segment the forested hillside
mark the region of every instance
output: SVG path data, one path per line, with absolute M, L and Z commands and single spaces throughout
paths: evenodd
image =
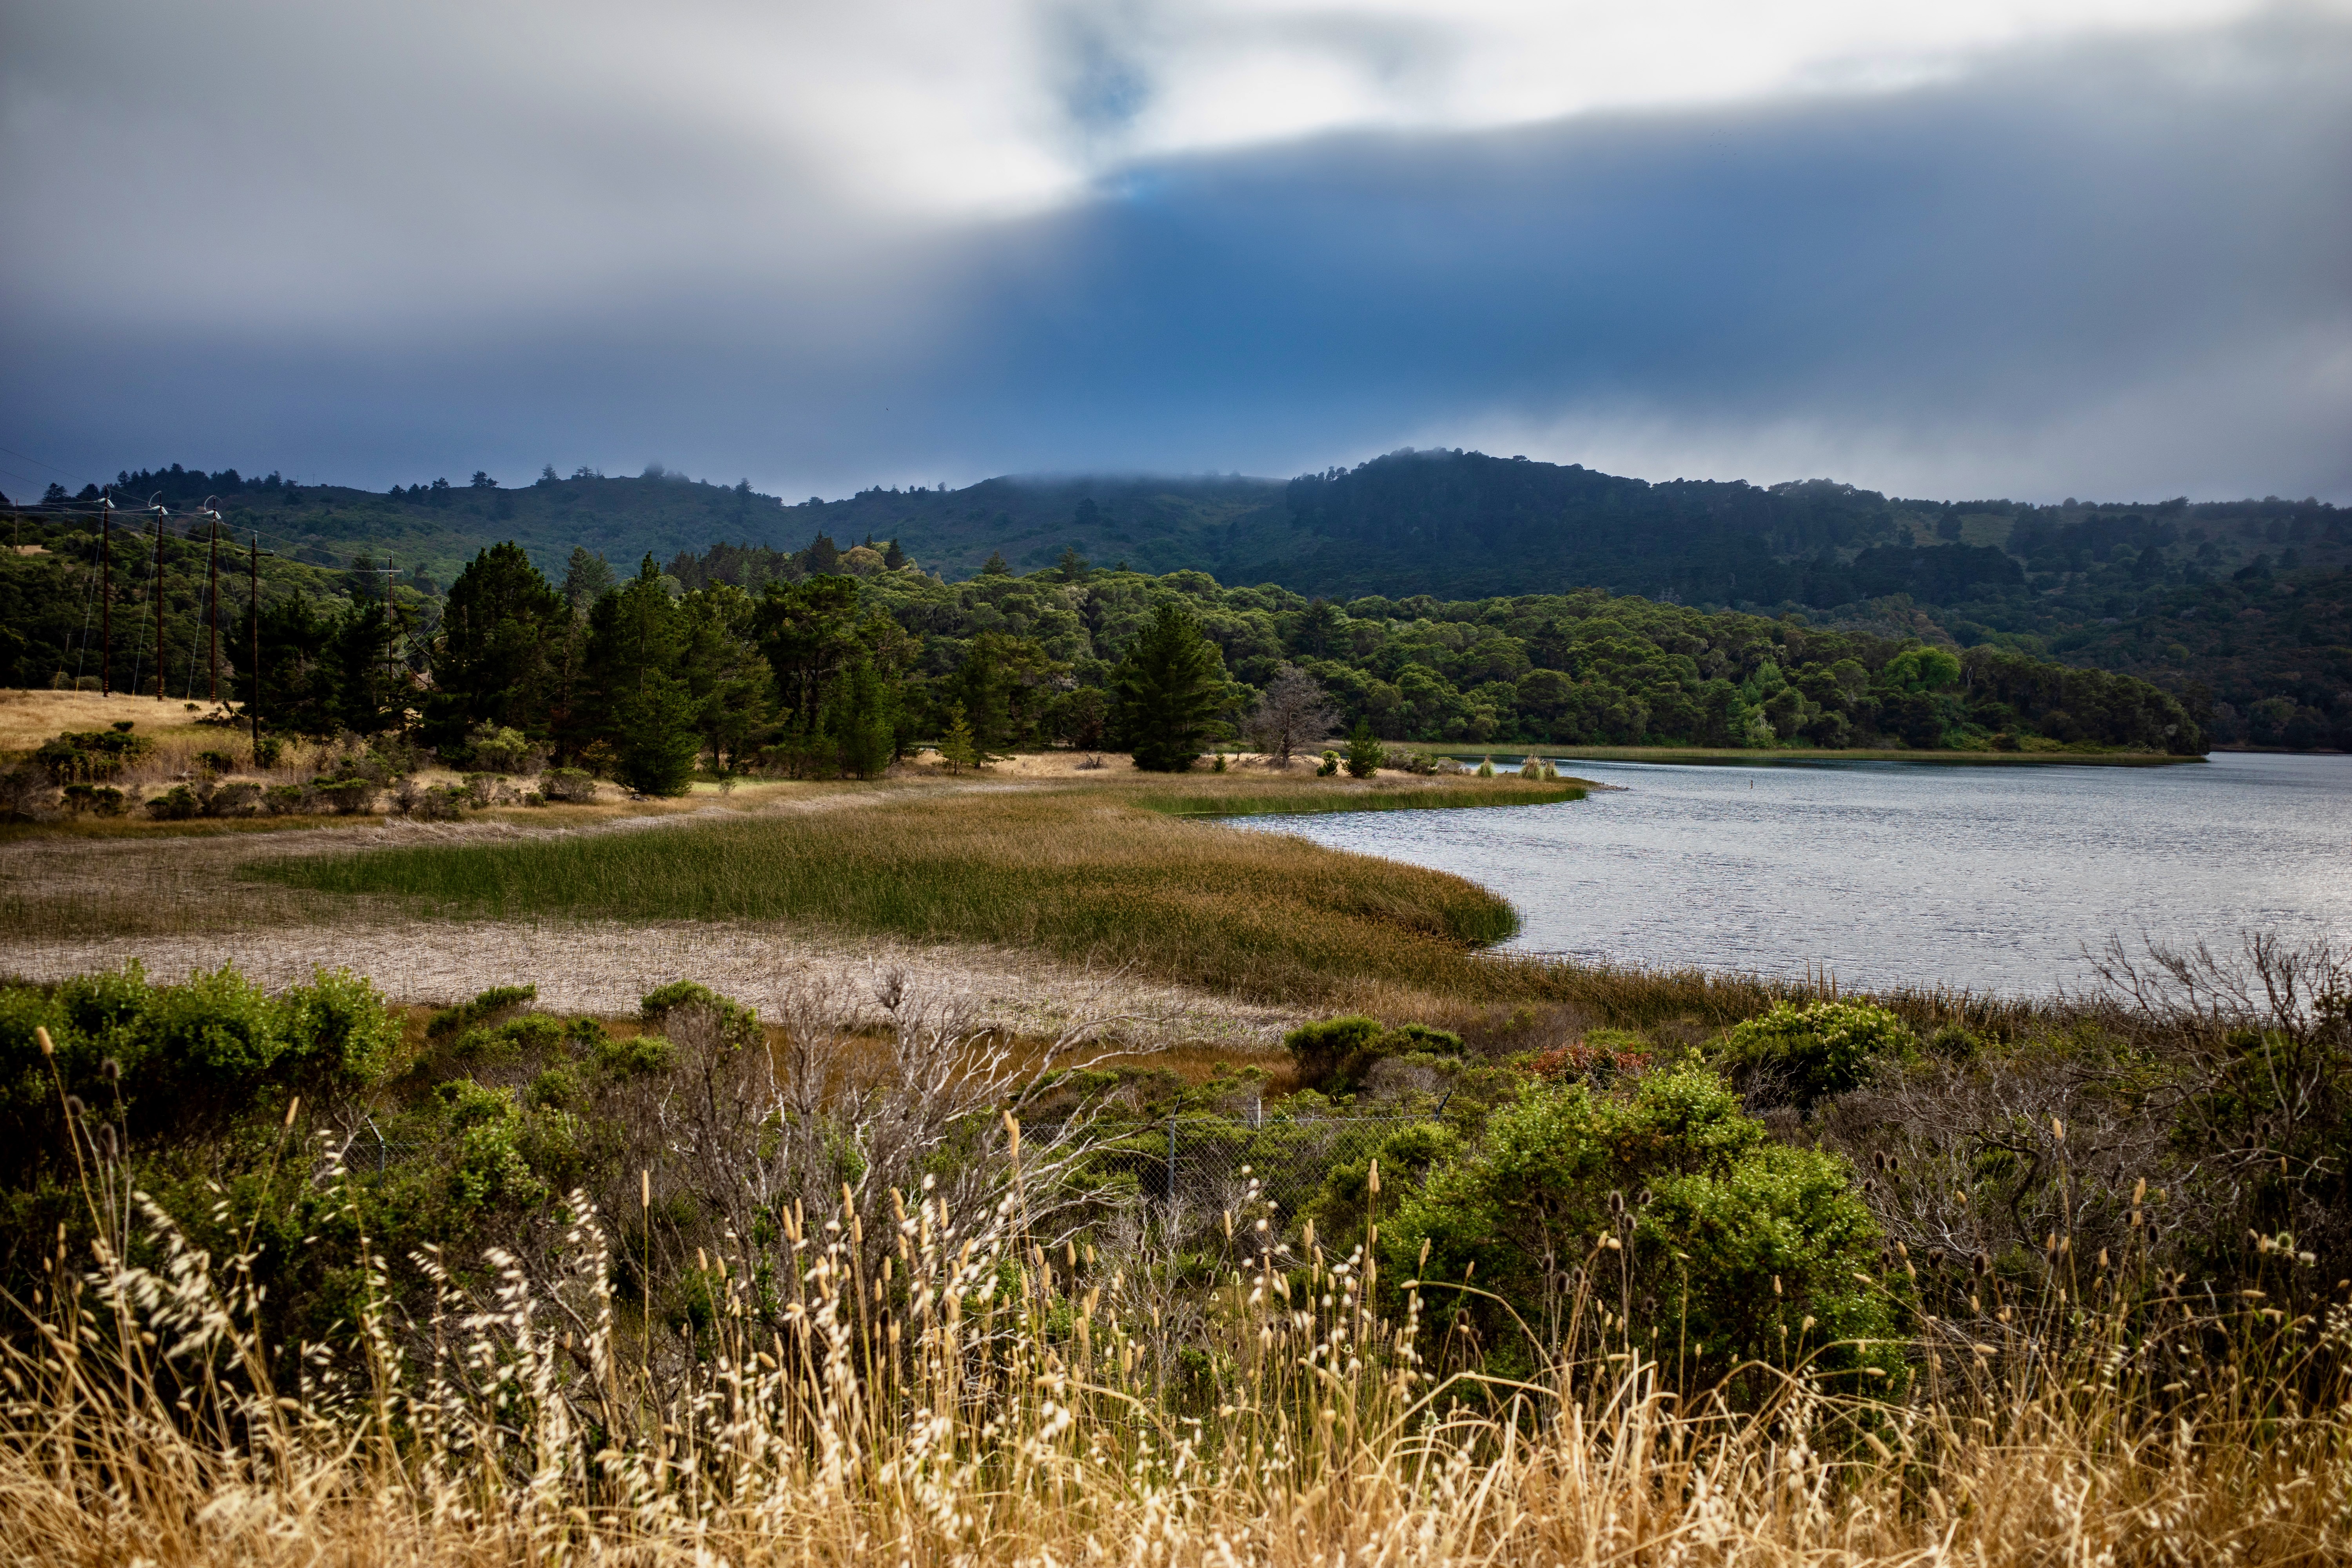
M 2215 744 L 2352 747 L 2352 513 L 2317 501 L 2036 505 L 1996 500 L 1951 502 L 1900 499 L 1829 483 L 1646 482 L 1571 467 L 1442 450 L 1398 454 L 1283 483 L 1250 479 L 995 479 L 961 489 L 876 488 L 839 500 L 798 503 L 659 471 L 612 479 L 583 470 L 509 489 L 484 474 L 371 492 L 171 468 L 119 475 L 121 494 L 183 510 L 215 494 L 231 529 L 292 560 L 343 567 L 354 554 L 394 555 L 404 585 L 428 599 L 488 540 L 513 539 L 547 572 L 561 574 L 576 547 L 623 563 L 650 552 L 684 586 L 808 574 L 861 546 L 955 582 L 996 561 L 1016 573 L 1051 566 L 1066 552 L 1147 574 L 1191 570 L 1342 602 L 1380 595 L 1453 601 L 1598 588 L 1675 604 L 1804 616 L 1814 625 L 1962 648 L 1986 647 L 2137 676 L 2177 696 Z

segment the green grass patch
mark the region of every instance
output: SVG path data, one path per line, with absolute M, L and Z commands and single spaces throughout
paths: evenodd
M 1507 901 L 1462 878 L 1268 835 L 1243 833 L 1141 808 L 1128 793 L 1080 788 L 966 795 L 913 795 L 864 809 L 499 844 L 424 845 L 248 863 L 243 877 L 327 894 L 389 898 L 419 913 L 499 920 L 561 918 L 815 923 L 919 941 L 974 942 L 1044 949 L 1059 956 L 1266 999 L 1322 1000 L 1371 981 L 1458 996 L 1495 995 L 1502 973 L 1475 951 L 1514 934 L 1518 921 Z

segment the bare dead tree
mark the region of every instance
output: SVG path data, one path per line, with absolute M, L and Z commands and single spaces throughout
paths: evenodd
M 1279 667 L 1242 725 L 1244 734 L 1274 768 L 1287 768 L 1294 752 L 1328 737 L 1338 727 L 1340 716 L 1318 681 L 1299 668 L 1286 663 Z

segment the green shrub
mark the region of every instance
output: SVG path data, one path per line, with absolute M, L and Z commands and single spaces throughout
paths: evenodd
M 310 983 L 274 998 L 230 968 L 194 974 L 183 984 L 154 987 L 134 963 L 121 970 L 78 977 L 49 990 L 26 985 L 0 986 L 0 1166 L 22 1168 L 68 1157 L 56 1111 L 57 1086 L 37 1047 L 36 1027 L 47 1027 L 57 1049 L 56 1071 L 67 1089 L 137 1145 L 207 1139 L 256 1110 L 278 1113 L 296 1095 L 315 1106 L 331 1102 L 380 1079 L 397 1045 L 399 1026 L 370 984 L 343 971 L 318 971 Z
M 499 1022 L 536 999 L 536 985 L 494 987 L 483 992 L 467 1003 L 436 1015 L 426 1025 L 426 1040 L 436 1043 L 452 1037 L 476 1026 Z
M 1350 737 L 1345 757 L 1345 765 L 1349 774 L 1358 779 L 1369 778 L 1378 771 L 1385 757 L 1385 748 L 1373 732 L 1369 721 L 1360 721 Z
M 444 1082 L 437 1090 L 447 1108 L 457 1147 L 448 1175 L 453 1205 L 461 1215 L 502 1203 L 530 1205 L 546 1196 L 546 1184 L 534 1173 L 521 1147 L 525 1127 L 523 1112 L 511 1090 L 488 1087 L 463 1079 Z
M 450 748 L 447 759 L 452 764 L 497 774 L 530 774 L 539 771 L 545 754 L 520 731 L 483 722 L 473 728 L 461 747 Z
M 198 816 L 202 808 L 202 802 L 187 785 L 180 784 L 146 803 L 146 808 L 153 818 L 160 821 L 180 821 L 191 819 Z
M 1298 1087 L 1328 1094 L 1342 1094 L 1353 1089 L 1375 1062 L 1386 1057 L 1411 1054 L 1458 1056 L 1464 1051 L 1461 1037 L 1412 1022 L 1391 1029 L 1369 1016 L 1349 1016 L 1302 1025 L 1286 1035 L 1283 1043 L 1293 1058 Z
M 643 1034 L 625 1040 L 605 1038 L 594 1047 L 594 1060 L 597 1069 L 607 1078 L 615 1080 L 666 1072 L 675 1061 L 675 1048 L 667 1039 L 656 1034 Z
M 1316 773 L 1318 777 L 1328 777 L 1336 775 L 1341 768 L 1341 760 L 1339 752 L 1328 749 L 1322 752 Z
M 1384 1029 L 1379 1019 L 1362 1016 L 1349 1016 L 1302 1025 L 1285 1037 L 1284 1044 L 1295 1062 L 1299 1087 L 1328 1092 L 1335 1084 L 1353 1076 L 1369 1063 L 1365 1054 Z
M 213 786 L 200 794 L 203 814 L 208 817 L 238 818 L 255 816 L 259 811 L 263 791 L 260 784 L 250 782 L 234 782 Z
M 109 731 L 62 733 L 38 747 L 33 759 L 56 785 L 72 783 L 101 783 L 116 778 L 125 768 L 149 757 L 154 749 L 152 741 L 131 733 L 131 722 L 126 721 Z
M 309 789 L 298 784 L 270 786 L 263 795 L 262 805 L 265 811 L 273 816 L 279 816 L 299 814 L 309 809 Z
M 378 781 L 364 777 L 354 777 L 338 781 L 320 781 L 311 787 L 310 794 L 320 807 L 339 815 L 355 815 L 372 811 L 382 790 Z
M 373 1083 L 390 1068 L 400 1046 L 402 1027 L 371 982 L 346 970 L 320 970 L 308 985 L 290 988 L 279 999 L 290 1037 L 303 1042 L 303 1050 L 314 1065 L 313 1078 L 353 1084 Z
M 1319 1233 L 1337 1241 L 1360 1235 L 1370 1214 L 1370 1167 L 1377 1163 L 1381 1177 L 1381 1208 L 1392 1213 L 1400 1203 L 1418 1190 L 1432 1171 L 1457 1159 L 1464 1144 L 1460 1135 L 1435 1122 L 1419 1122 L 1402 1127 L 1383 1139 L 1377 1150 L 1360 1159 L 1336 1163 L 1326 1171 L 1321 1187 L 1302 1207 L 1302 1215 L 1314 1219 Z
M 549 770 L 541 780 L 541 794 L 551 802 L 576 804 L 593 802 L 595 796 L 595 781 L 593 775 L 584 769 L 565 767 Z
M 121 789 L 85 783 L 66 784 L 61 791 L 62 802 L 67 810 L 78 815 L 86 812 L 103 817 L 116 817 L 125 814 L 126 797 Z
M 1649 1074 L 1628 1097 L 1600 1096 L 1584 1085 L 1533 1085 L 1491 1118 L 1483 1147 L 1433 1173 L 1382 1227 L 1384 1267 L 1392 1280 L 1418 1275 L 1434 1314 L 1477 1332 L 1492 1371 L 1531 1370 L 1561 1336 L 1580 1278 L 1592 1311 L 1633 1312 L 1631 1333 L 1653 1355 L 1686 1371 L 1685 1387 L 1710 1384 L 1748 1359 L 1788 1366 L 1809 1355 L 1829 1371 L 1900 1363 L 1880 1349 L 1835 1342 L 1885 1339 L 1894 1326 L 1886 1296 L 1854 1275 L 1876 1268 L 1880 1235 L 1842 1157 L 1773 1143 L 1760 1123 L 1740 1113 L 1738 1096 L 1711 1071 L 1690 1065 Z M 1446 1289 L 1468 1277 L 1486 1296 Z
M 763 1045 L 765 1037 L 754 1011 L 693 982 L 679 981 L 660 987 L 641 998 L 640 1023 L 648 1033 L 663 1032 L 670 1024 L 674 1015 L 688 1011 L 704 1014 L 715 1022 L 717 1041 L 735 1049 Z
M 1895 1014 L 1869 1004 L 1845 1001 L 1822 1001 L 1807 1004 L 1776 1003 L 1766 1014 L 1736 1026 L 1724 1036 L 1722 1059 L 1741 1081 L 1765 1098 L 1784 1100 L 1808 1110 L 1821 1100 L 1860 1087 L 1884 1059 L 1909 1058 L 1916 1049 L 1912 1033 Z

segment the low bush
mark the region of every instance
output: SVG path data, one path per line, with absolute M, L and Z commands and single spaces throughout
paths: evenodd
M 78 815 L 87 813 L 104 817 L 121 816 L 127 809 L 126 796 L 121 789 L 85 783 L 75 783 L 65 785 L 60 793 L 62 805 L 68 812 Z
M 485 723 L 475 726 L 460 746 L 445 748 L 444 760 L 455 767 L 495 774 L 529 776 L 539 773 L 546 762 L 546 752 L 518 730 Z
M 559 767 L 548 771 L 541 780 L 541 792 L 547 801 L 558 803 L 579 804 L 593 802 L 595 797 L 596 786 L 594 776 L 585 769 Z
M 1916 1037 L 1895 1013 L 1867 1003 L 1826 999 L 1809 1003 L 1776 1002 L 1763 1016 L 1734 1026 L 1724 1037 L 1720 1059 L 1759 1104 L 1792 1103 L 1802 1112 L 1824 1099 L 1860 1087 L 1884 1061 L 1906 1058 L 1916 1053 Z
M 1701 1387 L 1748 1362 L 1788 1368 L 1809 1359 L 1821 1370 L 1903 1375 L 1900 1356 L 1854 1342 L 1885 1341 L 1896 1327 L 1893 1302 L 1885 1286 L 1855 1278 L 1879 1267 L 1880 1230 L 1856 1191 L 1853 1168 L 1838 1156 L 1775 1142 L 1722 1079 L 1701 1067 L 1685 1066 L 1647 1074 L 1628 1095 L 1601 1095 L 1584 1085 L 1533 1086 L 1490 1118 L 1482 1147 L 1433 1173 L 1381 1228 L 1385 1268 L 1398 1279 L 1418 1277 L 1435 1313 L 1475 1334 L 1493 1372 L 1532 1371 L 1562 1345 L 1598 1330 L 1687 1370 Z M 1772 1384 L 1751 1379 L 1750 1396 Z
M 0 985 L 0 1167 L 24 1177 L 42 1167 L 70 1172 L 73 1163 L 55 1118 L 57 1089 L 36 1038 L 36 1027 L 47 1027 L 56 1050 L 55 1071 L 68 1091 L 85 1103 L 104 1108 L 133 1147 L 182 1146 L 212 1136 L 258 1108 L 276 1115 L 297 1094 L 320 1107 L 376 1081 L 389 1065 L 399 1040 L 399 1026 L 370 983 L 341 971 L 318 971 L 310 983 L 273 997 L 230 969 L 195 973 L 181 985 L 152 985 L 135 963 L 51 986 Z
M 190 786 L 179 784 L 146 802 L 146 809 L 154 819 L 160 821 L 182 821 L 191 819 L 200 815 L 203 804 Z
M 427 1023 L 425 1036 L 429 1042 L 446 1040 L 473 1028 L 503 1021 L 536 1000 L 536 985 L 498 986 L 482 992 L 469 1001 L 435 1015 Z
M 1284 1044 L 1293 1058 L 1298 1087 L 1331 1096 L 1348 1093 L 1360 1085 L 1374 1064 L 1390 1058 L 1412 1055 L 1459 1057 L 1464 1049 L 1460 1036 L 1413 1022 L 1390 1027 L 1370 1016 L 1349 1016 L 1302 1025 L 1285 1037 Z
M 34 754 L 34 763 L 45 771 L 53 784 L 103 783 L 118 777 L 123 770 L 149 758 L 155 749 L 152 740 L 131 733 L 131 721 L 123 721 L 110 731 L 63 733 L 44 743 Z
M 320 808 L 337 815 L 351 816 L 373 811 L 382 791 L 381 784 L 363 775 L 337 781 L 320 780 L 310 787 L 309 797 Z

